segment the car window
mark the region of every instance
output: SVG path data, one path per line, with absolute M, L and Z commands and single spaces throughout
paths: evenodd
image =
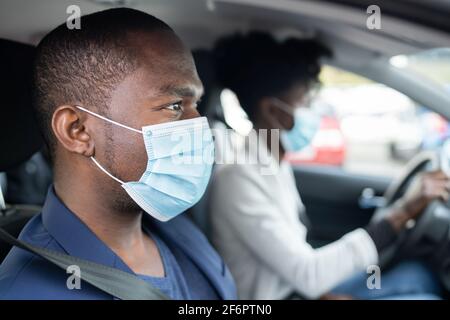
M 425 149 L 432 149 L 440 146 L 449 134 L 449 122 L 438 114 L 419 104 L 400 92 L 352 73 L 329 66 L 323 66 L 320 76 L 323 85 L 311 108 L 319 110 L 322 116 L 322 122 L 319 130 L 310 146 L 297 153 L 288 155 L 288 160 L 294 164 L 332 165 L 340 167 L 349 172 L 381 176 L 395 176 L 413 156 Z
M 355 74 L 329 65 L 323 65 L 320 77 L 322 85 L 310 107 L 321 116 L 320 127 L 311 144 L 299 152 L 287 154 L 286 159 L 294 165 L 323 165 L 339 167 L 348 172 L 360 174 L 391 177 L 398 175 L 406 163 L 421 151 L 433 149 L 441 146 L 450 133 L 449 123 L 444 117 L 411 99 L 398 91 Z M 424 76 L 448 89 L 450 95 L 450 49 L 437 49 L 412 56 L 396 56 L 391 59 L 391 64 L 399 68 L 404 68 L 416 76 Z M 251 124 L 233 92 L 227 89 L 220 94 L 226 123 L 241 135 L 246 135 L 251 128 Z
M 399 68 L 413 75 L 422 77 L 432 81 L 440 86 L 450 95 L 450 48 L 435 48 L 437 49 L 428 50 L 411 55 L 401 55 L 395 56 L 390 59 L 390 62 L 394 67 Z

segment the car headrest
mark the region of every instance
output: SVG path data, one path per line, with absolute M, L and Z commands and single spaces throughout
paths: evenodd
M 32 110 L 31 83 L 32 66 L 35 53 L 35 47 L 28 45 L 8 40 L 0 39 L 0 80 L 2 96 L 0 101 L 0 171 L 4 171 L 21 163 L 29 158 L 37 151 L 41 148 L 43 142 Z

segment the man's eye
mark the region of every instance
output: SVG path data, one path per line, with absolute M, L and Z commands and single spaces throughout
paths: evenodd
M 172 111 L 182 111 L 182 102 L 175 102 L 177 103 L 173 103 L 167 106 L 166 109 L 168 109 Z

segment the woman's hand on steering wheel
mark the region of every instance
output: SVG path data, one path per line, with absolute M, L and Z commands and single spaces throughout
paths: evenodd
M 409 220 L 413 220 L 417 219 L 428 205 L 435 200 L 441 200 L 445 202 L 449 201 L 450 191 L 450 178 L 441 170 L 436 171 L 419 173 L 413 180 L 404 195 L 400 199 L 396 201 L 387 215 L 386 218 L 397 232 L 401 231 Z

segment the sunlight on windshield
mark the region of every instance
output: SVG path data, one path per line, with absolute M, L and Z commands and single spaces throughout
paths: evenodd
M 450 96 L 450 48 L 437 48 L 435 49 L 429 50 L 408 56 L 404 55 L 393 56 L 390 60 L 391 65 L 398 68 L 403 68 L 409 72 L 418 74 L 435 82 L 443 86 Z

